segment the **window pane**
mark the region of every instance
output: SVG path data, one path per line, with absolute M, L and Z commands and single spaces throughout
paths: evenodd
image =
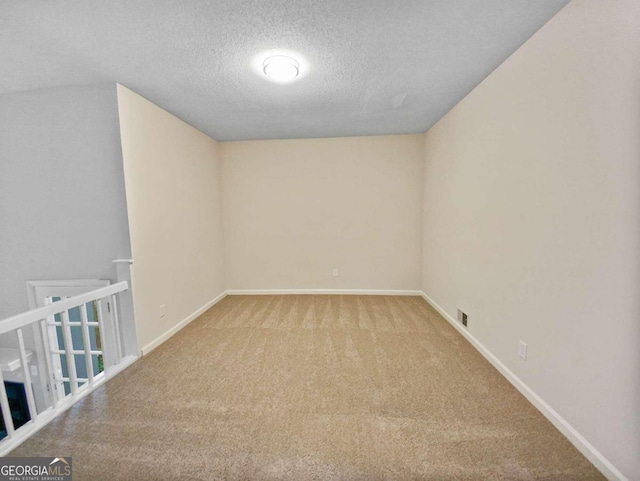
M 62 377 L 68 377 L 69 375 L 68 371 L 67 358 L 66 354 L 60 354 L 61 367 L 62 373 Z
M 102 350 L 100 335 L 100 328 L 95 326 L 91 326 L 89 329 L 89 333 L 91 350 Z
M 58 349 L 63 350 L 65 349 L 64 339 L 63 335 L 63 331 L 61 326 L 55 326 L 57 341 L 58 345 Z
M 75 307 L 68 310 L 69 320 L 71 322 L 80 322 L 81 320 L 80 308 L 79 307 Z
M 84 341 L 82 331 L 82 326 L 72 326 L 70 327 L 72 342 L 73 350 L 84 350 Z
M 96 375 L 104 371 L 103 355 L 92 355 L 92 361 L 94 369 L 94 375 Z
M 75 360 L 76 372 L 77 378 L 88 378 L 88 375 L 86 365 L 85 356 L 86 355 L 83 354 L 79 355 L 74 355 Z

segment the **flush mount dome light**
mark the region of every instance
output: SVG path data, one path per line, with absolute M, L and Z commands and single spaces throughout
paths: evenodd
M 277 82 L 289 82 L 295 79 L 299 74 L 299 65 L 297 61 L 290 57 L 282 55 L 274 55 L 276 56 L 271 56 L 265 59 L 263 63 L 263 71 L 266 76 Z

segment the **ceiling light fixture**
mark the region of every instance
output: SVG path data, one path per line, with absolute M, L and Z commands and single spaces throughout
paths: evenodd
M 265 59 L 263 63 L 263 71 L 266 76 L 275 81 L 284 83 L 294 80 L 299 74 L 300 67 L 298 62 L 292 58 L 284 55 L 274 55 Z

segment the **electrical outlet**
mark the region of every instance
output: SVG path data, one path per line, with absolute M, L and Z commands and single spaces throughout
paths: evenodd
M 165 317 L 166 313 L 166 309 L 165 304 L 163 304 L 159 306 L 160 317 Z
M 518 346 L 518 355 L 524 360 L 526 360 L 527 356 L 527 344 L 520 340 Z
M 38 372 L 37 365 L 30 365 L 30 371 L 32 376 L 38 376 Z
M 334 277 L 338 277 L 339 275 L 339 269 L 335 268 L 334 270 L 333 268 L 333 275 Z
M 468 315 L 465 313 L 460 309 L 458 309 L 458 321 L 462 323 L 463 326 L 467 327 L 468 321 Z

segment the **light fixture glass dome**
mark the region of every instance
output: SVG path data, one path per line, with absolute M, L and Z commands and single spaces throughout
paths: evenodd
M 271 56 L 265 59 L 263 63 L 263 71 L 266 76 L 277 82 L 289 82 L 295 79 L 299 74 L 299 65 L 297 61 L 290 57 L 282 55 L 274 55 L 276 56 Z

